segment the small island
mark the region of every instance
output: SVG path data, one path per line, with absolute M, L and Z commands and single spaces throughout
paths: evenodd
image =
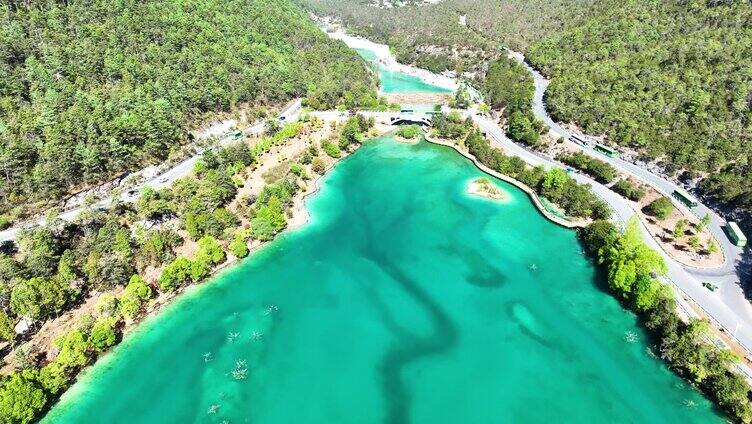
M 503 191 L 495 185 L 486 177 L 480 177 L 470 182 L 468 186 L 467 192 L 474 195 L 497 200 L 502 200 L 506 197 Z
M 401 127 L 397 132 L 395 139 L 400 142 L 409 143 L 417 143 L 422 132 L 421 128 L 417 125 L 409 125 Z

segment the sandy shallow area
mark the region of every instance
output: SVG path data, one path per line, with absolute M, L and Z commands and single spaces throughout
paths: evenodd
M 483 177 L 472 181 L 468 184 L 467 191 L 469 194 L 493 200 L 503 200 L 507 198 L 503 190 L 496 186 L 489 180 L 482 181 Z

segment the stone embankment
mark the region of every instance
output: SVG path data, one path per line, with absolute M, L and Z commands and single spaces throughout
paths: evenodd
M 472 155 L 458 147 L 457 145 L 446 140 L 435 138 L 428 134 L 424 136 L 428 142 L 439 145 L 446 146 L 452 148 L 460 154 L 473 162 L 476 167 L 482 171 L 496 178 L 500 179 L 513 185 L 525 192 L 529 196 L 533 203 L 545 218 L 561 226 L 568 228 L 577 228 L 584 227 L 586 223 L 578 221 L 570 221 L 554 215 L 545 208 L 541 200 L 535 192 L 529 187 L 523 183 L 517 180 L 493 170 L 482 164 Z

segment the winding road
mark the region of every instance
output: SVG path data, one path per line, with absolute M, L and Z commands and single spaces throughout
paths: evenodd
M 726 261 L 720 268 L 702 269 L 683 265 L 670 258 L 641 224 L 641 230 L 647 243 L 662 254 L 668 266 L 667 280 L 679 291 L 678 302 L 689 315 L 694 315 L 691 308 L 681 295 L 683 293 L 710 316 L 748 352 L 752 352 L 752 307 L 743 294 L 735 267 L 741 256 L 742 250 L 730 243 L 723 229 L 724 220 L 706 206 L 701 204 L 689 212 L 702 216 L 708 213 L 711 217 L 709 228 L 725 253 Z M 493 143 L 510 153 L 518 156 L 530 165 L 541 165 L 545 167 L 562 167 L 551 159 L 517 144 L 508 138 L 503 129 L 495 123 L 476 114 L 468 112 L 477 125 L 486 133 Z M 564 129 L 549 116 L 545 108 L 544 95 L 549 82 L 546 78 L 527 64 L 521 54 L 510 51 L 510 56 L 517 60 L 531 72 L 535 81 L 533 112 L 557 135 L 563 137 L 572 145 L 581 150 L 593 150 L 570 141 L 571 132 Z M 118 200 L 130 203 L 138 199 L 139 191 L 146 187 L 160 189 L 191 173 L 194 165 L 205 150 L 202 150 L 163 173 L 123 193 Z M 600 155 L 601 158 L 621 170 L 649 184 L 673 200 L 671 193 L 680 186 L 636 165 L 621 159 Z M 611 206 L 619 221 L 625 222 L 636 213 L 631 203 L 605 186 L 580 173 L 573 175 L 578 182 L 591 185 L 594 192 Z M 0 232 L 0 242 L 14 240 L 22 229 L 45 224 L 43 219 L 39 219 Z M 279 115 L 279 120 L 287 122 L 296 120 L 301 112 L 301 101 L 294 102 Z M 64 211 L 58 217 L 71 221 L 87 208 L 82 206 Z M 342 112 L 328 111 L 312 113 L 323 118 L 332 119 L 344 117 Z M 385 119 L 394 116 L 394 112 L 362 112 L 368 116 Z M 116 200 L 110 197 L 93 204 L 91 208 L 107 208 Z M 265 124 L 258 124 L 245 130 L 246 135 L 262 133 Z M 702 281 L 712 281 L 720 288 L 715 292 L 711 292 L 702 286 Z M 213 148 L 231 143 L 234 139 L 226 133 Z M 687 210 L 683 205 L 674 202 L 679 207 Z
M 58 217 L 67 221 L 72 221 L 82 212 L 88 209 L 102 209 L 110 207 L 116 199 L 123 202 L 132 202 L 138 199 L 140 191 L 144 188 L 162 189 L 171 185 L 177 180 L 190 174 L 195 164 L 205 151 L 228 145 L 234 141 L 231 135 L 225 133 L 216 145 L 201 150 L 191 157 L 184 160 L 168 170 L 146 181 L 131 188 L 116 198 L 108 197 L 88 206 L 81 206 L 69 209 L 60 213 Z M 0 232 L 0 242 L 15 240 L 20 232 L 24 230 L 44 225 L 46 219 L 40 218 L 13 227 Z M 278 120 L 285 122 L 297 120 L 301 110 L 301 103 L 299 99 L 294 101 L 283 111 L 278 116 Z M 261 134 L 265 128 L 265 123 L 260 123 L 244 130 L 244 135 Z M 216 125 L 224 128 L 229 127 L 226 122 Z M 210 130 L 205 136 L 198 138 L 207 138 L 213 135 Z
M 669 257 L 648 232 L 644 225 L 641 225 L 647 243 L 663 255 L 669 267 L 668 279 L 722 326 L 730 336 L 734 336 L 748 352 L 752 352 L 752 306 L 746 298 L 741 285 L 737 269 L 743 250 L 730 242 L 723 228 L 726 222 L 716 213 L 701 203 L 691 210 L 675 200 L 671 194 L 675 190 L 684 188 L 641 167 L 620 158 L 612 158 L 569 140 L 573 133 L 563 128 L 549 116 L 545 104 L 545 92 L 549 82 L 546 78 L 529 65 L 522 54 L 510 51 L 510 56 L 523 65 L 534 76 L 535 88 L 533 103 L 533 112 L 540 119 L 558 136 L 563 138 L 571 145 L 581 150 L 595 154 L 618 169 L 650 185 L 667 197 L 679 208 L 700 217 L 707 214 L 712 218 L 708 228 L 717 240 L 725 255 L 725 261 L 722 266 L 714 268 L 699 268 L 681 264 Z M 560 166 L 552 161 L 511 141 L 496 124 L 476 116 L 475 122 L 490 135 L 497 144 L 533 165 Z M 590 184 L 597 195 L 609 203 L 619 218 L 625 220 L 634 215 L 633 205 L 617 194 L 601 184 L 581 174 L 574 174 L 578 182 Z M 720 288 L 715 292 L 711 292 L 702 286 L 702 281 L 711 281 Z

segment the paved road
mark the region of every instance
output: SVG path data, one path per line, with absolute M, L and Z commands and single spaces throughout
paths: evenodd
M 138 199 L 140 190 L 146 187 L 160 189 L 169 186 L 178 179 L 190 174 L 195 164 L 206 149 L 198 152 L 193 156 L 179 163 L 170 169 L 155 177 L 134 187 L 119 196 L 119 201 L 132 202 Z M 16 226 L 0 232 L 0 242 L 14 240 L 22 229 L 36 226 L 44 225 L 45 219 L 40 219 L 35 221 L 27 222 L 20 226 Z M 301 100 L 296 100 L 277 117 L 284 122 L 289 122 L 297 119 L 301 110 Z M 71 222 L 82 212 L 88 208 L 82 206 L 67 210 L 59 214 L 60 218 Z M 106 208 L 113 204 L 113 198 L 108 197 L 92 205 L 91 208 Z M 247 135 L 258 134 L 264 131 L 264 123 L 248 128 L 243 132 Z M 230 135 L 226 135 L 214 146 L 226 146 L 234 141 Z
M 696 277 L 681 265 L 670 258 L 650 235 L 644 225 L 640 224 L 640 228 L 647 243 L 654 249 L 661 253 L 668 267 L 667 279 L 693 300 L 718 322 L 730 334 L 736 333 L 736 338 L 745 349 L 752 352 L 752 313 L 748 313 L 752 310 L 746 301 L 747 310 L 740 310 L 732 307 L 723 301 L 723 297 L 717 295 L 704 288 Z M 538 153 L 527 149 L 509 139 L 501 128 L 493 122 L 478 116 L 474 116 L 475 123 L 488 135 L 492 142 L 510 153 L 518 156 L 532 166 L 541 165 L 547 168 L 562 166 Z M 594 193 L 608 203 L 612 207 L 617 219 L 624 222 L 635 214 L 630 202 L 601 184 L 582 174 L 577 173 L 572 175 L 579 183 L 591 185 Z
M 752 308 L 747 301 L 733 293 L 726 296 L 721 295 L 730 288 L 723 285 L 716 294 L 705 289 L 692 272 L 668 257 L 649 234 L 641 223 L 641 230 L 647 243 L 662 254 L 666 260 L 669 270 L 667 277 L 671 282 L 700 306 L 731 334 L 735 334 L 740 344 L 752 352 Z M 531 165 L 542 165 L 546 167 L 561 167 L 552 160 L 519 145 L 507 138 L 503 130 L 497 124 L 473 114 L 476 124 L 489 135 L 492 141 L 512 154 L 517 155 Z M 611 190 L 582 174 L 573 174 L 578 182 L 591 185 L 595 194 L 611 205 L 618 219 L 623 222 L 630 218 L 635 212 L 629 202 Z M 158 189 L 168 186 L 178 179 L 190 173 L 201 152 L 160 175 L 138 186 L 137 190 L 147 186 Z M 296 120 L 300 113 L 300 102 L 296 102 L 283 113 L 286 122 Z M 336 111 L 312 112 L 312 114 L 327 119 L 345 118 L 345 114 Z M 360 112 L 366 115 L 388 121 L 389 117 L 396 116 L 396 112 Z M 64 219 L 72 220 L 85 208 L 76 208 L 59 215 Z M 11 229 L 0 233 L 0 241 L 15 238 L 19 229 Z M 544 114 L 551 128 L 561 134 L 568 134 Z M 259 133 L 264 129 L 262 123 L 246 130 L 247 134 Z M 94 207 L 106 207 L 112 203 L 112 199 L 106 199 L 94 205 Z M 137 193 L 131 196 L 125 194 L 120 198 L 124 201 L 133 201 L 139 197 Z M 536 89 L 537 107 L 542 104 L 542 92 Z M 219 144 L 226 145 L 232 141 L 229 136 L 222 139 Z M 743 305 L 738 303 L 741 298 Z
M 716 213 L 702 204 L 690 210 L 681 203 L 675 200 L 671 195 L 676 189 L 685 189 L 675 183 L 655 174 L 644 168 L 620 158 L 611 158 L 598 153 L 594 150 L 569 140 L 573 133 L 563 128 L 549 116 L 545 107 L 544 94 L 549 82 L 546 78 L 527 64 L 521 54 L 514 52 L 509 55 L 525 66 L 533 75 L 535 82 L 535 89 L 533 109 L 535 115 L 551 128 L 554 133 L 566 139 L 569 144 L 581 150 L 590 152 L 599 155 L 600 159 L 608 162 L 619 169 L 647 183 L 672 200 L 676 206 L 697 216 L 701 217 L 707 214 L 711 216 L 711 222 L 708 227 L 718 241 L 726 256 L 726 260 L 723 266 L 710 270 L 687 266 L 688 271 L 703 276 L 736 276 L 736 264 L 740 260 L 743 249 L 733 245 L 726 235 L 723 226 L 727 222 Z M 738 277 L 734 283 L 738 285 Z

